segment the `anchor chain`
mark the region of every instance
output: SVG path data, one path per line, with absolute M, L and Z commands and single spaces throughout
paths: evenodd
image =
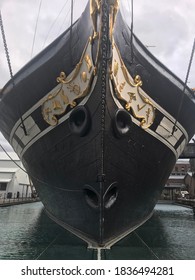
M 11 64 L 9 53 L 9 52 L 6 41 L 5 33 L 4 29 L 3 22 L 1 14 L 1 10 L 0 13 L 0 25 L 3 41 L 4 47 L 7 61 L 9 69 L 10 75 L 10 76 L 12 80 L 13 85 L 14 85 L 13 74 Z
M 15 86 L 15 82 L 14 81 L 10 58 L 7 44 L 6 39 L 3 23 L 2 17 L 1 14 L 1 10 L 0 13 L 0 25 L 3 41 L 5 52 L 7 60 L 9 70 L 12 84 L 14 89 Z M 21 126 L 23 130 L 25 135 L 27 135 L 27 131 L 25 126 L 24 123 L 22 116 L 20 112 L 20 107 L 19 110 L 19 115 L 21 122 Z

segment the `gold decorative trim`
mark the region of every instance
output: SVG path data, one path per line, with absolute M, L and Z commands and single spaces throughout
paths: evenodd
M 138 75 L 133 79 L 126 68 L 122 59 L 119 51 L 116 45 L 117 44 L 113 44 L 113 54 L 111 67 L 110 76 L 116 97 L 121 100 L 124 105 L 124 107 L 127 111 L 131 111 L 134 117 L 140 121 L 140 125 L 143 129 L 147 129 L 153 124 L 155 116 L 155 107 L 152 102 L 146 95 L 142 89 L 141 90 L 142 82 L 141 77 Z
M 101 1 L 102 0 L 90 0 L 90 15 L 92 20 L 93 26 L 93 30 L 94 28 L 92 38 L 93 40 L 97 38 L 98 38 L 97 22 L 98 13 L 100 13 Z
M 42 114 L 45 121 L 50 125 L 54 126 L 58 124 L 58 116 L 59 116 L 65 113 L 68 107 L 73 108 L 77 105 L 77 100 L 84 97 L 89 93 L 93 77 L 96 72 L 92 57 L 90 39 L 89 40 L 85 48 L 82 56 L 80 61 L 70 75 L 66 76 L 65 72 L 62 71 L 57 79 L 56 79 L 59 84 L 48 94 L 45 100 L 42 105 Z
M 116 19 L 117 14 L 119 9 L 119 0 L 108 0 L 109 8 L 109 36 L 111 41 L 113 41 L 113 32 Z
M 98 15 L 100 12 L 101 7 L 102 3 L 101 4 L 102 0 L 90 0 L 90 14 L 93 26 L 93 34 L 91 40 L 93 40 L 99 37 L 98 29 L 97 24 Z M 116 19 L 117 14 L 119 9 L 119 0 L 108 0 L 107 3 L 109 6 L 109 35 L 111 42 L 112 40 L 112 38 L 114 26 Z

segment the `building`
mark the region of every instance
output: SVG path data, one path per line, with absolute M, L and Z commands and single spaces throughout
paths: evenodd
M 169 200 L 175 200 L 179 198 L 185 197 L 189 197 L 189 190 L 186 184 L 186 176 L 190 171 L 191 173 L 191 166 L 189 160 L 183 160 L 179 159 L 174 167 L 174 168 L 167 182 L 160 198 L 160 199 Z
M 187 190 L 189 194 L 189 198 L 191 199 L 195 199 L 195 174 L 191 173 L 193 172 L 188 172 L 185 177 L 185 183 Z
M 22 163 L 14 152 L 9 153 L 10 157 L 15 161 L 12 161 L 5 153 L 0 151 L 0 199 L 11 198 L 24 198 L 31 197 L 33 192 L 34 192 L 33 188 L 31 186 L 29 179 L 28 174 L 19 168 L 22 167 Z
M 195 159 L 190 159 L 191 171 L 192 172 L 188 172 L 185 177 L 184 182 L 185 180 L 185 184 L 189 193 L 189 198 L 194 199 L 195 199 Z

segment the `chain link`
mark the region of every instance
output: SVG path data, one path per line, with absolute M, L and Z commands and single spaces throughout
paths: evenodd
M 3 22 L 1 14 L 1 10 L 0 13 L 0 25 L 3 41 L 5 51 L 8 65 L 11 79 L 11 81 L 14 88 L 15 86 L 13 75 L 11 64 L 9 53 L 6 41 L 5 33 L 4 31 Z M 26 127 L 25 127 L 23 119 L 21 114 L 20 107 L 18 108 L 19 112 L 19 116 L 21 121 L 21 125 L 25 134 L 26 136 L 27 134 Z
M 3 19 L 2 21 L 1 10 L 0 13 L 0 25 L 3 41 L 4 47 L 7 61 L 10 74 L 11 80 L 12 78 L 12 83 L 14 84 L 13 78 L 13 74 L 11 64 L 9 53 L 9 52 L 6 41 L 5 33 L 3 25 Z

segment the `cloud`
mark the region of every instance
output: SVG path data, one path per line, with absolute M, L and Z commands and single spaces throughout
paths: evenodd
M 40 0 L 29 1 L 25 0 L 0 0 L 0 8 L 2 15 L 7 44 L 13 72 L 14 74 L 31 59 L 32 45 Z M 42 48 L 50 43 L 70 25 L 70 0 L 47 1 L 43 0 L 40 12 L 40 15 L 37 27 L 37 32 L 33 52 L 33 57 L 43 49 Z M 0 35 L 0 90 L 10 78 L 10 75 L 5 54 L 3 42 L 1 34 Z M 74 20 L 76 20 L 84 9 L 85 5 L 87 4 L 87 0 L 75 0 L 75 2 L 79 7 L 74 13 Z M 13 151 L 13 149 L 0 132 L 0 144 L 8 151 Z
M 15 73 L 31 59 L 32 48 L 35 29 L 39 6 L 40 0 L 29 1 L 23 0 L 0 0 L 0 5 L 4 26 L 4 27 L 13 73 Z M 44 45 L 46 46 L 50 43 L 70 25 L 70 0 L 47 1 L 43 0 L 41 7 L 40 14 L 37 26 L 37 30 L 33 52 L 33 57 L 42 50 Z M 6 59 L 1 34 L 0 36 L 0 89 L 10 78 L 9 71 Z M 88 0 L 75 0 L 79 7 L 74 11 L 74 19 L 78 18 L 84 8 Z
M 136 0 L 134 3 L 134 30 L 136 34 L 145 45 L 155 45 L 155 47 L 149 49 L 156 57 L 178 76 L 184 80 L 188 65 L 192 46 L 195 35 L 194 27 L 195 25 L 195 0 L 164 0 L 160 1 L 146 0 Z M 40 0 L 29 1 L 23 0 L 0 0 L 0 6 L 2 13 L 6 35 L 13 71 L 15 73 L 25 64 L 31 59 L 31 54 L 34 34 L 36 22 Z M 43 46 L 45 46 L 55 39 L 70 23 L 70 5 L 71 1 L 67 0 L 49 1 L 43 0 L 41 7 L 33 53 L 33 56 L 42 50 Z M 10 77 L 7 64 L 4 53 L 2 40 L 0 37 L 0 89 Z M 84 9 L 88 0 L 75 0 L 75 4 L 77 8 L 74 12 L 74 18 L 76 19 Z M 195 70 L 195 62 L 193 62 L 190 78 L 191 86 L 195 86 Z M 128 10 L 128 0 L 123 0 Z M 130 23 L 131 19 L 128 14 L 127 19 Z
M 191 0 L 164 0 L 160 1 L 144 0 L 136 0 L 134 3 L 134 30 L 137 35 L 145 45 L 156 46 L 149 49 L 157 58 L 180 78 L 184 81 L 186 74 L 192 48 L 194 37 L 195 39 L 195 32 L 194 28 L 195 24 L 195 19 L 194 15 L 195 11 L 195 1 Z M 195 57 L 194 59 L 189 79 L 191 88 L 195 86 Z

